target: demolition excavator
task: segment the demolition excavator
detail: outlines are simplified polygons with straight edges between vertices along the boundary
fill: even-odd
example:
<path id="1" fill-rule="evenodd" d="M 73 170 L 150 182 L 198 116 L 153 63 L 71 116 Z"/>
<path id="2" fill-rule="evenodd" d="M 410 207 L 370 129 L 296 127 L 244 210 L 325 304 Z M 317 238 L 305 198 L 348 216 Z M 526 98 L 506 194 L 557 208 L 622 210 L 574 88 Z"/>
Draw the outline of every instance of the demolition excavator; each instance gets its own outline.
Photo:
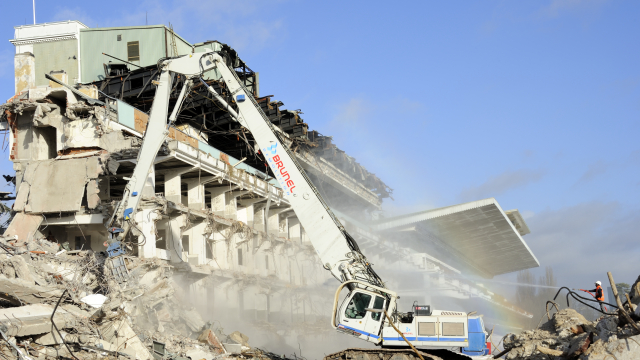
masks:
<path id="1" fill-rule="evenodd" d="M 430 309 L 429 305 L 413 305 L 412 311 L 403 313 L 397 310 L 398 294 L 386 287 L 358 246 L 331 210 L 285 143 L 283 132 L 271 123 L 254 98 L 228 63 L 224 52 L 209 51 L 170 58 L 163 58 L 158 63 L 160 78 L 153 82 L 156 90 L 147 127 L 134 171 L 124 191 L 123 197 L 107 226 L 112 235 L 109 245 L 109 255 L 117 256 L 122 253 L 121 243 L 135 224 L 134 218 L 149 171 L 176 118 L 189 89 L 199 83 L 206 87 L 218 105 L 228 111 L 233 119 L 250 131 L 305 231 L 324 267 L 341 283 L 335 294 L 331 325 L 336 330 L 381 346 L 377 353 L 402 349 L 444 349 L 468 355 L 486 355 L 489 351 L 482 317 L 471 313 Z M 224 82 L 233 99 L 231 105 L 203 80 L 204 72 L 213 72 Z M 186 79 L 171 113 L 167 117 L 172 84 L 177 74 Z M 349 291 L 340 303 L 343 289 Z"/>

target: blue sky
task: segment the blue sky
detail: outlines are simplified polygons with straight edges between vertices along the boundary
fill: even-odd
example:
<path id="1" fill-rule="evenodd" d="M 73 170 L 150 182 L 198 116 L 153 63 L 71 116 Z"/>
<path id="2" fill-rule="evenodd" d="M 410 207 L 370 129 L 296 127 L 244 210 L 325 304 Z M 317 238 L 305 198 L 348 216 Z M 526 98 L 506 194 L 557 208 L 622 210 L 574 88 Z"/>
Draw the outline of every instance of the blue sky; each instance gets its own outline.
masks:
<path id="1" fill-rule="evenodd" d="M 77 19 L 92 27 L 141 25 L 147 15 L 149 24 L 172 24 L 177 32 L 191 43 L 215 39 L 232 45 L 253 69 L 260 72 L 261 95 L 273 94 L 290 109 L 302 109 L 311 128 L 334 137 L 334 142 L 394 188 L 394 201 L 384 202 L 388 214 L 403 213 L 495 196 L 504 209 L 520 209 L 533 232 L 524 237 L 543 266 L 552 265 L 563 285 L 586 288 L 597 279 L 606 281 L 606 271 L 612 271 L 619 281 L 632 282 L 638 275 L 637 259 L 640 254 L 640 66 L 640 29 L 637 22 L 640 3 L 632 1 L 432 1 L 399 2 L 363 1 L 191 1 L 85 2 L 87 1 L 37 2 L 37 22 Z M 12 45 L 6 40 L 0 47 L 0 98 L 7 99 L 13 94 Z M 32 22 L 31 1 L 5 4 L 13 18 Z M 13 25 L 10 21 L 0 24 L 5 39 L 13 38 Z M 0 165 L 6 174 L 11 165 L 5 154 Z"/>

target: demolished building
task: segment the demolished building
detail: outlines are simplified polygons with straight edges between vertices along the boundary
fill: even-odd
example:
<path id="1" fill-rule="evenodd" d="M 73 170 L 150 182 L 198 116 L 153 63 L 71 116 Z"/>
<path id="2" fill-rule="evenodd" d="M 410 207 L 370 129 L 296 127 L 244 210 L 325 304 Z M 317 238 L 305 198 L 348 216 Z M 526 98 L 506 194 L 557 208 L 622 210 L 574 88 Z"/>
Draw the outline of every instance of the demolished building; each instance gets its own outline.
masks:
<path id="1" fill-rule="evenodd" d="M 504 211 L 493 198 L 392 218 L 374 219 L 393 189 L 331 142 L 332 138 L 310 129 L 298 110 L 288 110 L 273 95 L 260 95 L 259 77 L 230 46 L 215 40 L 191 44 L 163 25 L 113 28 L 89 28 L 77 20 L 15 27 L 15 96 L 2 105 L 2 126 L 8 133 L 16 184 L 15 215 L 4 236 L 27 242 L 45 239 L 71 251 L 105 252 L 108 233 L 104 225 L 110 219 L 136 164 L 154 94 L 158 60 L 208 49 L 222 52 L 271 122 L 279 128 L 303 168 L 371 261 L 391 278 L 395 289 L 427 304 L 437 300 L 432 297 L 436 292 L 447 301 L 459 300 L 462 309 L 467 299 L 481 299 L 483 313 L 505 313 L 514 318 L 531 316 L 478 284 L 474 277 L 488 278 L 540 265 L 522 237 L 530 231 L 517 210 Z M 307 335 L 328 334 L 334 284 L 318 259 L 305 232 L 250 134 L 208 98 L 205 87 L 194 85 L 148 176 L 134 230 L 127 240 L 128 256 L 167 263 L 183 289 L 185 301 L 211 319 L 230 325 L 242 321 L 253 324 L 254 331 L 280 337 L 286 346 L 293 346 Z M 214 69 L 203 78 L 231 104 L 235 101 Z M 496 251 L 508 251 L 512 261 L 490 262 Z M 178 78 L 171 96 L 172 106 L 183 79 Z M 394 270 L 412 273 L 410 281 L 393 274 Z"/>

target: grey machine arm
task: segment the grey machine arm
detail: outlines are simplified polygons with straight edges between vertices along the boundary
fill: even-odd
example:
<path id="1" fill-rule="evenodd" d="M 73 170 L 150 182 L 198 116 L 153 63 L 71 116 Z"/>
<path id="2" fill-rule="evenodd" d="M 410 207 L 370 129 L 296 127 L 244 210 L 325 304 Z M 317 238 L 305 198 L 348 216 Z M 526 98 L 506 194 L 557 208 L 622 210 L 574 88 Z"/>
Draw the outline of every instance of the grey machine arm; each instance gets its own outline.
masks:
<path id="1" fill-rule="evenodd" d="M 250 131 L 256 141 L 282 188 L 285 196 L 308 235 L 312 244 L 324 267 L 341 282 L 349 282 L 349 289 L 371 285 L 377 288 L 384 288 L 384 284 L 361 252 L 356 243 L 330 209 L 319 193 L 282 139 L 282 135 L 268 119 L 252 96 L 231 68 L 227 66 L 222 56 L 216 52 L 202 52 L 165 60 L 160 63 L 160 76 L 147 128 L 134 172 L 125 189 L 125 194 L 116 214 L 122 227 L 117 239 L 122 239 L 128 232 L 135 215 L 145 180 L 157 154 L 168 133 L 168 127 L 175 119 L 188 87 L 192 86 L 194 81 L 200 81 L 208 90 L 220 105 L 228 111 L 232 118 Z M 211 87 L 202 80 L 203 73 L 213 69 L 217 71 L 236 101 L 237 111 L 229 104 Z M 167 122 L 169 97 L 171 86 L 171 73 L 185 75 L 187 80 Z"/>

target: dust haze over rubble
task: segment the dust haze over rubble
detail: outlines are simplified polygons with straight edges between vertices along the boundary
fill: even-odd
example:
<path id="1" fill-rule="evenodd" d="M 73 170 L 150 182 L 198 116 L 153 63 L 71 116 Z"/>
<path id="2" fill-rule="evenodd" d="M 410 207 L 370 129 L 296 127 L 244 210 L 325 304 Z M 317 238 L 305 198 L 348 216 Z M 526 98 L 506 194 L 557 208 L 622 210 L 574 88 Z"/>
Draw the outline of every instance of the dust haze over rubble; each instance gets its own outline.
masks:
<path id="1" fill-rule="evenodd" d="M 218 302 L 211 304 L 191 298 L 182 298 L 180 302 L 195 308 L 205 321 L 211 322 L 214 328 L 219 329 L 225 333 L 239 331 L 248 336 L 250 345 L 287 357 L 300 357 L 308 359 L 322 359 L 328 354 L 352 347 L 371 347 L 373 346 L 358 339 L 335 332 L 330 326 L 329 321 L 317 321 L 309 323 L 294 325 L 288 328 L 282 328 L 266 321 L 258 321 L 238 314 L 237 306 L 232 306 L 231 299 L 226 302 Z M 337 286 L 334 279 L 330 278 L 328 282 L 312 290 L 319 297 L 328 301 L 332 301 Z M 330 313 L 331 309 L 313 309 L 314 314 L 325 319 L 326 311 Z M 179 276 L 174 277 L 177 284 L 184 290 L 184 280 Z M 291 341 L 292 330 L 297 330 L 297 336 Z M 225 292 L 224 283 L 215 289 Z M 226 286 L 230 286 L 233 281 L 230 281 Z"/>

